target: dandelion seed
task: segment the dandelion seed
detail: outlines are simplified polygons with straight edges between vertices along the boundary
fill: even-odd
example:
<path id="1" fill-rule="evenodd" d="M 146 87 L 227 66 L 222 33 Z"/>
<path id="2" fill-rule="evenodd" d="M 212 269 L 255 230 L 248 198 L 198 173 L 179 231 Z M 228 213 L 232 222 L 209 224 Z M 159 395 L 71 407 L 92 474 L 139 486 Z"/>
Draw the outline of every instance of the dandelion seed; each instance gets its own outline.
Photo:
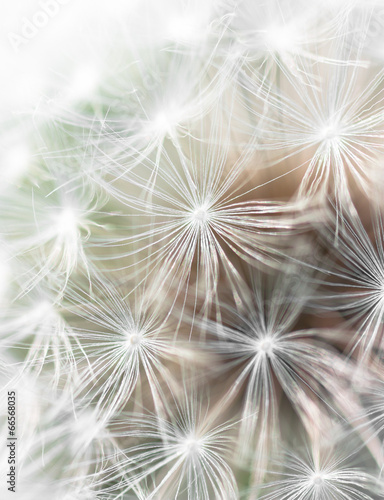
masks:
<path id="1" fill-rule="evenodd" d="M 87 397 L 90 403 L 94 402 L 98 410 L 107 418 L 125 406 L 135 392 L 137 398 L 143 389 L 143 381 L 147 382 L 156 409 L 161 413 L 165 398 L 164 391 L 177 384 L 176 379 L 168 367 L 168 363 L 184 359 L 192 359 L 188 349 L 182 342 L 175 343 L 171 320 L 167 322 L 167 314 L 151 295 L 152 289 L 138 288 L 133 298 L 124 298 L 119 290 L 105 279 L 93 283 L 93 294 L 73 289 L 68 294 L 72 309 L 84 327 L 73 326 L 78 345 L 76 349 L 79 364 L 85 363 L 76 392 L 79 398 Z"/>
<path id="2" fill-rule="evenodd" d="M 277 233 L 283 236 L 302 232 L 306 225 L 306 216 L 302 217 L 299 211 L 301 207 L 289 203 L 249 200 L 243 199 L 251 196 L 254 188 L 247 189 L 244 167 L 249 159 L 247 152 L 240 156 L 231 168 L 227 167 L 229 148 L 226 135 L 222 138 L 223 146 L 206 146 L 189 139 L 190 153 L 187 157 L 181 149 L 175 162 L 170 158 L 163 162 L 161 169 L 157 169 L 155 164 L 148 164 L 148 178 L 143 167 L 139 174 L 131 170 L 125 191 L 109 186 L 115 196 L 132 210 L 130 236 L 99 243 L 105 248 L 118 249 L 111 258 L 117 261 L 128 272 L 133 271 L 144 276 L 158 275 L 158 286 L 179 296 L 195 293 L 195 304 L 199 293 L 206 297 L 202 308 L 208 308 L 215 298 L 219 277 L 226 276 L 231 281 L 236 281 L 236 270 L 228 257 L 228 249 L 245 262 L 255 265 L 260 262 L 272 265 L 280 250 L 270 242 Z M 134 186 L 140 189 L 140 197 L 126 194 Z M 217 125 L 213 125 L 210 131 L 213 137 L 222 133 Z M 156 169 L 157 175 L 155 185 L 148 184 L 148 179 Z"/>
<path id="3" fill-rule="evenodd" d="M 204 500 L 218 499 L 235 500 L 238 496 L 233 474 L 225 459 L 231 437 L 227 434 L 231 429 L 231 423 L 218 425 L 214 422 L 208 410 L 203 407 L 201 399 L 191 387 L 182 399 L 176 402 L 176 408 L 169 408 L 167 418 L 161 419 L 146 415 L 121 415 L 111 423 L 111 432 L 116 440 L 131 438 L 140 439 L 140 444 L 125 448 L 115 465 L 106 470 L 99 480 L 109 482 L 113 478 L 115 486 L 103 488 L 107 492 L 115 492 L 116 498 L 124 497 L 128 492 L 146 482 L 150 484 L 148 499 L 162 498 L 164 494 L 170 499 L 175 499 L 182 495 L 188 498 L 198 498 Z"/>
<path id="4" fill-rule="evenodd" d="M 320 293 L 321 307 L 330 310 L 339 310 L 345 315 L 355 332 L 351 338 L 348 348 L 351 352 L 356 352 L 361 359 L 371 355 L 375 349 L 381 348 L 382 338 L 382 324 L 384 316 L 383 288 L 384 278 L 384 260 L 383 245 L 384 237 L 381 212 L 374 210 L 372 221 L 372 231 L 368 232 L 357 214 L 346 210 L 345 214 L 336 222 L 334 213 L 330 215 L 327 226 L 323 232 L 326 242 L 330 245 L 332 260 L 328 268 L 320 268 L 323 278 L 321 282 L 324 286 L 324 290 Z M 338 240 L 334 242 L 336 227 L 338 231 Z"/>
<path id="5" fill-rule="evenodd" d="M 236 308 L 221 305 L 222 324 L 209 321 L 202 324 L 208 334 L 217 337 L 207 345 L 211 350 L 224 360 L 222 367 L 216 368 L 219 374 L 231 377 L 231 384 L 223 400 L 223 404 L 231 404 L 240 397 L 242 401 L 242 418 L 238 450 L 243 457 L 251 455 L 259 471 L 263 466 L 272 446 L 273 436 L 279 435 L 278 403 L 281 392 L 285 394 L 310 435 L 320 432 L 329 414 L 337 415 L 347 410 L 339 396 L 341 389 L 334 388 L 332 372 L 339 371 L 341 384 L 342 372 L 348 368 L 317 336 L 319 332 L 294 328 L 305 305 L 305 289 L 293 289 L 293 275 L 289 273 L 275 278 L 266 278 L 255 273 L 250 290 L 245 283 L 239 289 L 239 300 Z"/>
<path id="6" fill-rule="evenodd" d="M 50 192 L 51 184 L 45 184 L 43 189 L 35 189 L 26 186 L 18 192 L 7 193 L 0 201 L 1 210 L 7 217 L 6 222 L 3 226 L 4 239 L 15 254 L 25 262 L 30 259 L 31 265 L 29 274 L 31 278 L 25 286 L 26 291 L 30 290 L 43 280 L 51 275 L 55 275 L 57 280 L 61 280 L 64 289 L 69 278 L 74 271 L 81 268 L 83 273 L 87 275 L 91 264 L 85 252 L 85 243 L 89 238 L 92 227 L 99 226 L 93 218 L 98 204 L 103 202 L 99 199 L 87 200 L 89 194 L 85 195 L 79 191 L 67 193 L 63 190 L 54 190 Z M 17 199 L 17 206 L 13 204 Z"/>
<path id="7" fill-rule="evenodd" d="M 381 138 L 383 134 L 383 113 L 381 107 L 381 83 L 384 76 L 380 71 L 362 87 L 360 80 L 367 76 L 365 70 L 356 62 L 355 66 L 328 67 L 324 72 L 327 76 L 309 75 L 304 83 L 290 75 L 286 91 L 277 88 L 260 77 L 253 77 L 256 82 L 244 72 L 241 75 L 247 108 L 253 117 L 252 123 L 260 123 L 263 146 L 266 150 L 279 152 L 277 163 L 288 165 L 294 165 L 290 171 L 305 170 L 297 194 L 304 199 L 318 197 L 324 201 L 327 195 L 332 196 L 339 210 L 344 206 L 350 204 L 354 194 L 358 190 L 369 195 L 374 189 L 371 180 L 377 155 L 381 154 Z"/>
<path id="8" fill-rule="evenodd" d="M 329 449 L 322 449 L 318 451 L 312 449 L 304 456 L 292 453 L 287 454 L 281 465 L 284 469 L 280 480 L 272 481 L 265 487 L 273 491 L 259 497 L 265 500 L 297 500 L 301 499 L 316 500 L 330 499 L 341 500 L 367 500 L 375 498 L 376 484 L 374 476 L 354 464 L 356 457 Z"/>
<path id="9" fill-rule="evenodd" d="M 320 49 L 330 39 L 336 37 L 335 33 L 346 16 L 341 8 L 336 14 L 328 15 L 326 9 L 319 11 L 318 6 L 312 2 L 283 2 L 279 0 L 273 0 L 268 2 L 260 1 L 245 1 L 240 3 L 235 10 L 231 27 L 236 35 L 236 44 L 240 49 L 247 68 L 251 71 L 259 73 L 272 79 L 278 81 L 281 75 L 291 75 L 300 80 L 308 68 L 303 66 L 303 61 L 317 62 L 324 61 L 332 62 L 332 58 L 322 54 Z"/>
<path id="10" fill-rule="evenodd" d="M 27 295 L 17 299 L 13 305 L 7 308 L 3 315 L 0 325 L 1 344 L 3 348 L 10 349 L 16 348 L 23 363 L 23 370 L 32 377 L 37 377 L 48 367 L 53 367 L 53 373 L 50 381 L 53 387 L 57 387 L 60 381 L 67 378 L 67 384 L 76 374 L 76 365 L 70 327 L 64 320 L 60 306 L 60 297 L 52 290 L 37 287 Z"/>

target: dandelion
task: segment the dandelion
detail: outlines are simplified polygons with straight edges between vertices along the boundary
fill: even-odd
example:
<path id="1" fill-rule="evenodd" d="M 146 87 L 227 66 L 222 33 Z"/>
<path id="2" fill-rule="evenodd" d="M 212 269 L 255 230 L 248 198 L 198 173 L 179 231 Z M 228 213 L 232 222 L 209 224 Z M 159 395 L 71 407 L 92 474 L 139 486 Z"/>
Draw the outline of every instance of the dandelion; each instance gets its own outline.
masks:
<path id="1" fill-rule="evenodd" d="M 21 499 L 92 500 L 375 500 L 383 497 L 383 337 L 384 272 L 381 188 L 383 184 L 383 59 L 380 47 L 384 23 L 382 1 L 236 0 L 190 0 L 83 2 L 40 0 L 38 7 L 19 1 L 14 12 L 3 12 L 5 45 L 0 48 L 6 67 L 0 101 L 2 138 L 0 142 L 0 407 L 0 433 L 5 443 L 9 436 L 8 412 L 15 412 L 18 442 L 16 492 Z M 6 448 L 0 458 L 3 478 L 10 471 Z M 8 390 L 16 394 L 15 410 L 7 408 Z"/>

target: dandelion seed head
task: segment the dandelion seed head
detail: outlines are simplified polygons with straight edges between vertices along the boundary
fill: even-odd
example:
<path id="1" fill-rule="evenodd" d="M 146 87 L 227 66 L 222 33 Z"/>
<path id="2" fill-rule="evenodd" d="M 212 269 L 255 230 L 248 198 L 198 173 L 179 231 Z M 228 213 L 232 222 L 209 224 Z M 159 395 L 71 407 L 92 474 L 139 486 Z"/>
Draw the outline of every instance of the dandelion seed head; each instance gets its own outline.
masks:
<path id="1" fill-rule="evenodd" d="M 16 130 L 16 140 L 7 137 L 0 154 L 4 166 L 0 185 L 4 221 L 5 259 L 0 245 L 0 299 L 10 291 L 11 312 L 0 306 L 2 343 L 9 351 L 10 373 L 15 366 L 26 379 L 28 409 L 25 444 L 26 470 L 41 472 L 32 496 L 93 500 L 97 498 L 233 500 L 247 496 L 273 500 L 368 500 L 371 483 L 366 464 L 377 474 L 382 461 L 383 403 L 365 404 L 366 383 L 350 381 L 357 357 L 346 352 L 352 341 L 371 356 L 361 379 L 368 381 L 379 373 L 384 309 L 382 224 L 367 233 L 344 218 L 350 209 L 355 222 L 363 202 L 354 193 L 362 186 L 367 198 L 383 153 L 383 70 L 360 57 L 371 43 L 375 10 L 355 6 L 355 0 L 326 0 L 327 11 L 304 1 L 172 0 L 165 2 L 129 2 L 129 24 L 124 0 L 116 0 L 106 7 L 86 10 L 96 22 L 77 25 L 70 37 L 79 31 L 81 42 L 65 51 L 63 65 L 51 49 L 41 83 L 22 70 L 9 110 L 17 109 L 14 127 L 11 114 L 5 118 L 6 129 Z M 45 11 L 30 11 L 22 29 L 33 38 L 39 24 L 56 14 L 57 0 Z M 359 473 L 353 454 L 365 448 L 370 458 Z M 341 452 L 340 431 L 349 443 L 357 433 L 357 450 Z M 45 34 L 24 49 L 27 66 L 34 65 L 32 55 Z M 287 456 L 267 475 L 269 464 L 281 453 Z M 12 33 L 11 45 L 30 42 Z M 29 395 L 41 376 L 38 398 Z M 338 218 L 328 218 L 328 210 L 334 203 Z M 7 183 L 20 184 L 21 189 L 7 192 Z M 55 89 L 56 74 L 67 83 Z M 354 418 L 361 407 L 365 418 Z M 4 101 L 13 88 L 7 84 Z M 324 219 L 318 222 L 318 204 Z M 52 381 L 53 393 L 44 386 Z M 5 365 L 1 354 L 0 376 Z M 95 36 L 87 29 L 96 26 Z"/>

